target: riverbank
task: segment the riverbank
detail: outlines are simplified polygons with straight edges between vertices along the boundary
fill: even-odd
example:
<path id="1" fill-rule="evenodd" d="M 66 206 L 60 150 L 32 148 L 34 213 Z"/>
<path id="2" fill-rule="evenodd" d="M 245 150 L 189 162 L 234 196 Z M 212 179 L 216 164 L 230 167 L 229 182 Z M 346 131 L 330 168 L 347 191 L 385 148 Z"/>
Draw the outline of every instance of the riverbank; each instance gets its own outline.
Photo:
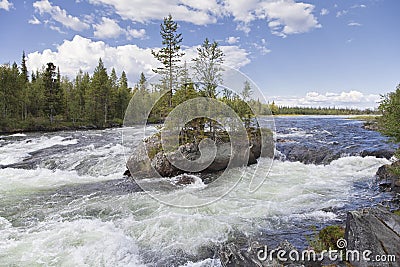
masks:
<path id="1" fill-rule="evenodd" d="M 46 118 L 34 118 L 23 121 L 14 121 L 2 122 L 0 125 L 0 134 L 13 134 L 17 133 L 40 132 L 52 132 L 63 131 L 86 130 L 100 130 L 110 128 L 120 127 L 123 125 L 122 122 L 113 121 L 109 122 L 104 126 L 100 126 L 85 122 L 56 121 L 52 123 Z"/>
<path id="2" fill-rule="evenodd" d="M 91 123 L 78 121 L 74 122 L 70 121 L 57 120 L 51 124 L 48 118 L 32 118 L 25 120 L 12 120 L 4 121 L 0 122 L 0 134 L 10 134 L 32 132 L 52 132 L 74 130 L 98 130 L 123 126 L 123 122 L 114 120 L 115 121 L 108 122 L 108 124 L 104 126 L 98 126 Z M 363 115 L 356 115 L 346 114 L 342 115 L 320 114 L 312 114 L 308 115 L 302 114 L 277 114 L 272 117 L 300 117 L 298 118 L 305 117 L 315 116 L 328 117 L 332 117 L 336 116 L 341 117 L 347 117 L 348 119 L 365 121 L 366 126 L 368 124 L 376 123 L 377 119 L 380 116 L 367 114 Z M 259 118 L 267 117 L 271 117 L 271 115 L 258 115 Z M 159 124 L 163 121 L 155 123 L 147 123 L 150 124 Z"/>

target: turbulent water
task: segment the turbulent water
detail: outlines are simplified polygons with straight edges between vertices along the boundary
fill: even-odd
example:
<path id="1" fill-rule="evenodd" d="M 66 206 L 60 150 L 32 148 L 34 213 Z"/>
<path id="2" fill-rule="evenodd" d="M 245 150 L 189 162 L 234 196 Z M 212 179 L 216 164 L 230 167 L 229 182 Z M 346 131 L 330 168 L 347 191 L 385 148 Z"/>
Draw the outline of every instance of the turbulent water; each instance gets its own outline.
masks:
<path id="1" fill-rule="evenodd" d="M 273 245 L 286 238 L 299 247 L 306 246 L 305 236 L 310 233 L 311 225 L 319 227 L 329 223 L 342 223 L 347 210 L 373 205 L 391 196 L 386 193 L 380 193 L 374 181 L 374 175 L 379 166 L 388 163 L 387 159 L 357 156 L 357 151 L 391 147 L 380 134 L 360 128 L 363 123 L 338 117 L 276 117 L 277 137 L 310 144 L 320 143 L 344 151 L 343 156 L 327 165 L 307 165 L 297 162 L 275 160 L 269 175 L 263 185 L 254 193 L 247 192 L 250 177 L 244 177 L 234 190 L 217 202 L 201 207 L 187 209 L 169 206 L 156 201 L 134 183 L 123 178 L 126 156 L 134 144 L 122 142 L 122 129 L 5 135 L 0 137 L 0 233 L 0 266 L 200 266 L 220 266 L 216 251 L 218 246 L 239 236 Z M 171 191 L 155 190 L 153 194 L 190 203 L 193 190 L 216 190 L 196 179 L 195 184 L 180 187 Z M 139 142 L 141 129 L 132 129 L 133 142 Z M 264 158 L 259 166 L 266 173 L 270 166 Z M 251 173 L 255 166 L 240 169 Z M 165 183 L 165 180 L 152 180 L 148 183 Z M 232 177 L 241 172 L 231 170 Z"/>

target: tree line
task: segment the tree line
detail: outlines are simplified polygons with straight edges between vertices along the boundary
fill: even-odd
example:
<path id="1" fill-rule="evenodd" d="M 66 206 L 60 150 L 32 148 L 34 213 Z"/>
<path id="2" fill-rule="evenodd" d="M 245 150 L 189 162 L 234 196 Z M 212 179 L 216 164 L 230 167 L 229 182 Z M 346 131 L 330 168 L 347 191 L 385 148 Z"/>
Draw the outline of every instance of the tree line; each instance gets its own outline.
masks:
<path id="1" fill-rule="evenodd" d="M 50 62 L 40 70 L 33 72 L 29 75 L 27 70 L 25 52 L 23 54 L 20 68 L 15 62 L 11 65 L 5 64 L 0 66 L 0 130 L 4 132 L 22 130 L 47 130 L 89 126 L 95 128 L 107 127 L 122 124 L 126 108 L 134 92 L 128 85 L 127 74 L 123 71 L 119 78 L 114 68 L 108 73 L 100 57 L 97 67 L 92 75 L 80 69 L 73 81 L 61 76 L 59 68 Z"/>
<path id="2" fill-rule="evenodd" d="M 344 108 L 330 107 L 313 107 L 291 106 L 284 106 L 276 105 L 274 101 L 271 103 L 263 104 L 258 101 L 253 101 L 251 105 L 257 114 L 258 115 L 271 115 L 269 114 L 276 115 L 357 115 L 380 114 L 379 110 L 367 109 Z"/>

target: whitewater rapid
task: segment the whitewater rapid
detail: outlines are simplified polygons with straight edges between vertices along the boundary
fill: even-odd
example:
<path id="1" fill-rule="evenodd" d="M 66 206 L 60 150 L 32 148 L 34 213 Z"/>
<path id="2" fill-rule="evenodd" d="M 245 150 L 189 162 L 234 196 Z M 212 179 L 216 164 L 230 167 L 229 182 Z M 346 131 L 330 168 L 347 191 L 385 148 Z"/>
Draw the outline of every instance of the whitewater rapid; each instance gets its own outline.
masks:
<path id="1" fill-rule="evenodd" d="M 217 202 L 201 207 L 187 209 L 170 206 L 160 203 L 131 182 L 122 179 L 126 155 L 131 145 L 122 142 L 121 129 L 106 130 L 1 136 L 0 146 L 0 165 L 11 166 L 0 169 L 0 266 L 164 266 L 221 266 L 215 252 L 219 245 L 234 239 L 238 235 L 268 243 L 288 239 L 298 245 L 305 241 L 305 235 L 312 225 L 323 225 L 329 223 L 342 223 L 347 210 L 376 204 L 389 196 L 379 192 L 374 181 L 374 175 L 379 166 L 390 162 L 386 159 L 354 156 L 341 158 L 326 165 L 307 165 L 297 162 L 275 161 L 265 182 L 255 193 L 249 193 L 248 187 L 251 177 L 245 176 L 231 192 Z M 194 185 L 182 186 L 172 191 L 153 191 L 168 198 L 176 198 L 188 203 L 193 202 L 192 190 L 218 190 L 215 186 L 207 185 L 197 179 Z M 266 172 L 270 169 L 266 159 L 262 159 L 258 167 Z M 245 173 L 252 173 L 255 166 L 245 168 Z M 238 170 L 231 170 L 230 176 L 238 175 Z M 30 163 L 25 165 L 12 166 L 22 162 Z"/>

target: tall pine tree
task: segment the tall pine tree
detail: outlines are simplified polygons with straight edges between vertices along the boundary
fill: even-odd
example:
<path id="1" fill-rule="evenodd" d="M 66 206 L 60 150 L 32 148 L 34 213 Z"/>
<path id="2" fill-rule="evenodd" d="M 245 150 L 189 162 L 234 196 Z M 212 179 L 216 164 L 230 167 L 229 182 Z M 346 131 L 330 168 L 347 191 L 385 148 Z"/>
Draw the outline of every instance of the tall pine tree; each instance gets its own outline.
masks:
<path id="1" fill-rule="evenodd" d="M 161 29 L 160 34 L 162 38 L 162 43 L 163 47 L 158 51 L 152 50 L 152 54 L 157 60 L 161 62 L 162 66 L 158 68 L 153 70 L 155 73 L 160 74 L 163 78 L 163 83 L 168 91 L 168 99 L 167 99 L 169 107 L 173 106 L 172 105 L 172 99 L 173 91 L 177 86 L 178 73 L 179 71 L 177 65 L 181 60 L 181 59 L 184 54 L 185 53 L 181 52 L 180 45 L 183 39 L 181 33 L 177 33 L 178 25 L 177 23 L 173 21 L 171 14 L 169 16 L 164 18 L 164 22 L 160 25 Z"/>
<path id="2" fill-rule="evenodd" d="M 56 72 L 56 66 L 51 62 L 49 62 L 44 73 L 44 77 L 43 77 L 45 89 L 46 103 L 47 101 L 46 112 L 50 120 L 50 124 L 54 122 L 54 117 L 60 112 L 62 104 L 60 81 L 59 73 Z"/>
<path id="3" fill-rule="evenodd" d="M 90 88 L 87 93 L 86 110 L 89 114 L 89 119 L 94 125 L 102 127 L 106 126 L 109 108 L 109 102 L 110 88 L 108 75 L 105 67 L 101 58 L 100 58 L 97 66 L 94 71 L 90 84 Z"/>

